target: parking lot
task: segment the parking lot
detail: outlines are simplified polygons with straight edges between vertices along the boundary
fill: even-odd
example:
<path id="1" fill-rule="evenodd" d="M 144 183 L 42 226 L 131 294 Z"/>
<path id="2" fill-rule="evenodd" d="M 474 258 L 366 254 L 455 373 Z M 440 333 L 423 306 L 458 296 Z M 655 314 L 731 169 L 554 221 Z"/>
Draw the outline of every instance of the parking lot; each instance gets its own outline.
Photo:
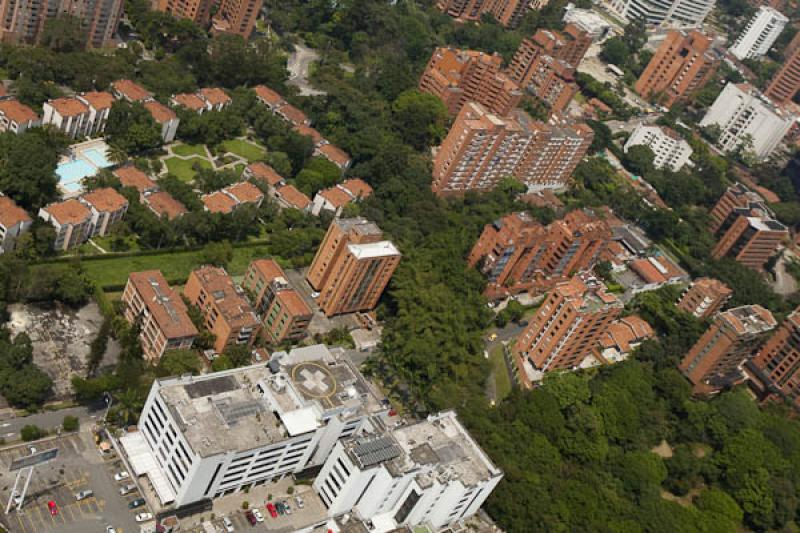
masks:
<path id="1" fill-rule="evenodd" d="M 88 432 L 77 434 L 39 443 L 35 446 L 40 450 L 57 447 L 59 451 L 56 459 L 35 468 L 22 508 L 1 516 L 2 520 L 10 531 L 24 533 L 44 533 L 48 532 L 71 533 L 105 533 L 107 525 L 112 525 L 117 532 L 132 533 L 139 530 L 134 518 L 136 513 L 147 511 L 143 508 L 130 510 L 127 503 L 139 497 L 136 491 L 122 497 L 118 488 L 132 481 L 116 482 L 112 476 L 123 468 L 116 457 L 103 457 L 94 444 L 92 434 Z M 13 459 L 30 454 L 29 446 L 23 445 L 0 452 L 0 496 L 5 507 L 17 473 L 7 470 Z M 75 494 L 84 490 L 92 490 L 94 494 L 80 501 L 76 500 Z M 48 506 L 48 502 L 54 502 L 57 510 L 54 515 Z"/>

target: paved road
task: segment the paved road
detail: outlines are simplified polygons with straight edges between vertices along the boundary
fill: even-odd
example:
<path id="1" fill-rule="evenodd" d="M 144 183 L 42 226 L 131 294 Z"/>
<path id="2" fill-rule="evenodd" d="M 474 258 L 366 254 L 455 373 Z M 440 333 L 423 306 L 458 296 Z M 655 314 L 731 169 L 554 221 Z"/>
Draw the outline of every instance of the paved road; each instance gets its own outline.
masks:
<path id="1" fill-rule="evenodd" d="M 788 295 L 798 291 L 798 283 L 790 273 L 786 269 L 787 262 L 798 259 L 789 249 L 785 249 L 781 255 L 775 266 L 775 281 L 772 285 L 775 292 L 782 295 Z"/>
<path id="2" fill-rule="evenodd" d="M 319 60 L 319 55 L 315 50 L 297 42 L 294 46 L 294 51 L 290 56 L 288 60 L 287 65 L 290 75 L 288 83 L 297 86 L 300 90 L 300 96 L 326 95 L 325 91 L 320 91 L 312 87 L 308 80 L 310 64 Z"/>
<path id="3" fill-rule="evenodd" d="M 103 417 L 104 409 L 93 409 L 83 406 L 76 407 L 54 411 L 49 411 L 28 416 L 4 419 L 0 424 L 0 437 L 4 438 L 8 440 L 18 437 L 21 429 L 27 425 L 35 425 L 41 428 L 49 430 L 53 430 L 60 427 L 66 415 L 78 417 L 82 425 L 93 423 L 95 419 Z"/>

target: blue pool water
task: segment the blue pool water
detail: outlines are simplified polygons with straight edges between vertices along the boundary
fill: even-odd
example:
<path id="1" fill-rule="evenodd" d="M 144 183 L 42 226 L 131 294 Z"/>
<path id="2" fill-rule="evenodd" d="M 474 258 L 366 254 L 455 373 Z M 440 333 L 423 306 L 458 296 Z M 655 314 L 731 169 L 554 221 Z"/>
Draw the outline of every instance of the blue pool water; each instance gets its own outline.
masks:
<path id="1" fill-rule="evenodd" d="M 86 177 L 96 174 L 97 169 L 85 161 L 81 160 L 77 160 L 59 164 L 56 170 L 61 186 L 69 192 L 77 192 L 81 187 L 81 180 Z"/>
<path id="2" fill-rule="evenodd" d="M 90 149 L 83 152 L 83 155 L 94 165 L 99 168 L 106 168 L 112 166 L 112 162 L 108 161 L 104 153 L 94 149 Z"/>

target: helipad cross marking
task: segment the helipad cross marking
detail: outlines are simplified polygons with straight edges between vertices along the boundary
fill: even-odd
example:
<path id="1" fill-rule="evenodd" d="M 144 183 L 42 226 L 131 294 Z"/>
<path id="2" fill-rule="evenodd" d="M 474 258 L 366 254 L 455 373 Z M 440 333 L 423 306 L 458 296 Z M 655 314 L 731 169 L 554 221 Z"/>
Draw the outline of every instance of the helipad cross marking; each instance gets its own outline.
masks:
<path id="1" fill-rule="evenodd" d="M 308 389 L 318 391 L 319 393 L 323 393 L 327 391 L 329 387 L 325 382 L 325 374 L 318 369 L 312 371 L 304 367 L 300 372 L 301 375 L 304 380 L 303 385 Z"/>

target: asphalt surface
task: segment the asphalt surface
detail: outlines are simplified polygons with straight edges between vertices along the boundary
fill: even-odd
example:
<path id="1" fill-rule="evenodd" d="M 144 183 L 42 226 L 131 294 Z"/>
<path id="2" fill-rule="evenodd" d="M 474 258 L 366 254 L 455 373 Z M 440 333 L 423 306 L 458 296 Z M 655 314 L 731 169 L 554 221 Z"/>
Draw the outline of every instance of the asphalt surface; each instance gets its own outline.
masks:
<path id="1" fill-rule="evenodd" d="M 54 411 L 48 411 L 23 417 L 6 418 L 0 422 L 0 437 L 10 441 L 19 438 L 19 434 L 22 428 L 27 425 L 35 425 L 50 432 L 60 427 L 65 416 L 74 416 L 78 417 L 82 425 L 94 423 L 95 420 L 102 417 L 104 413 L 104 409 L 80 406 Z"/>
<path id="2" fill-rule="evenodd" d="M 290 56 L 287 63 L 287 68 L 290 74 L 288 83 L 297 86 L 300 90 L 300 96 L 326 95 L 326 92 L 315 89 L 308 81 L 309 69 L 311 64 L 319 60 L 319 55 L 315 50 L 297 42 L 294 46 L 294 51 Z"/>

